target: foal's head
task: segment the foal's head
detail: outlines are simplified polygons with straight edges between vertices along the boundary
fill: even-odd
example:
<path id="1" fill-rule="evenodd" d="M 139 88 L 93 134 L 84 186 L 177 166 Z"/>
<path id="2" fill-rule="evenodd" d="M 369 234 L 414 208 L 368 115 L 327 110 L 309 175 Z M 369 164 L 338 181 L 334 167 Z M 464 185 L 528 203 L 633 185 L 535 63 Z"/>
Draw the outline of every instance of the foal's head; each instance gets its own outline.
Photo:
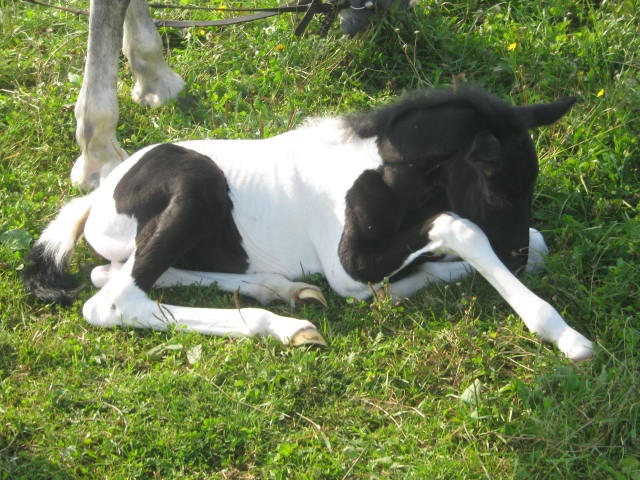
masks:
<path id="1" fill-rule="evenodd" d="M 407 209 L 420 212 L 421 216 L 448 210 L 473 221 L 483 229 L 501 260 L 513 271 L 526 263 L 532 198 L 538 171 L 538 161 L 529 129 L 553 123 L 568 111 L 575 101 L 572 96 L 552 103 L 513 107 L 495 97 L 477 89 L 470 89 L 456 93 L 448 91 L 436 91 L 429 94 L 415 94 L 398 103 L 355 121 L 352 126 L 360 136 L 377 136 L 379 152 L 383 160 L 382 173 L 386 183 L 407 201 Z"/>

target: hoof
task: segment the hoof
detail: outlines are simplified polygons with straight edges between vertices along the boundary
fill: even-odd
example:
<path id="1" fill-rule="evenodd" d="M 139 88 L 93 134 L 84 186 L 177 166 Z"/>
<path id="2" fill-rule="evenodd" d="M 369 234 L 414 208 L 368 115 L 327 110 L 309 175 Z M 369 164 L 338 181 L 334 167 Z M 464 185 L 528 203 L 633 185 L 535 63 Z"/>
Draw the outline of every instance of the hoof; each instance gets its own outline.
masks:
<path id="1" fill-rule="evenodd" d="M 316 287 L 308 286 L 300 289 L 293 297 L 293 302 L 294 306 L 310 304 L 315 304 L 320 305 L 326 308 L 328 305 L 326 299 L 320 290 Z"/>
<path id="2" fill-rule="evenodd" d="M 298 331 L 293 336 L 290 343 L 295 347 L 304 346 L 311 346 L 326 347 L 327 343 L 314 327 L 309 327 Z"/>
<path id="3" fill-rule="evenodd" d="M 170 100 L 176 98 L 184 88 L 185 83 L 181 77 L 165 65 L 157 74 L 153 79 L 142 82 L 138 81 L 134 86 L 132 93 L 132 98 L 135 102 L 148 107 L 158 107 L 165 104 Z"/>
<path id="4" fill-rule="evenodd" d="M 588 360 L 593 357 L 593 344 L 585 337 L 571 328 L 567 328 L 560 337 L 557 343 L 558 348 L 571 360 L 576 363 Z"/>
<path id="5" fill-rule="evenodd" d="M 87 161 L 86 155 L 82 155 L 78 157 L 72 168 L 70 177 L 73 185 L 86 192 L 94 190 L 100 185 L 101 181 L 127 157 L 127 153 L 114 143 L 112 151 L 108 152 L 108 160 L 93 159 L 92 161 Z"/>
<path id="6" fill-rule="evenodd" d="M 534 274 L 544 270 L 545 259 L 549 251 L 547 246 L 541 233 L 535 229 L 531 228 L 529 230 L 529 238 L 528 257 L 525 272 L 529 274 Z"/>
<path id="7" fill-rule="evenodd" d="M 84 156 L 79 156 L 71 170 L 70 178 L 73 185 L 85 192 L 91 191 L 98 187 L 100 180 L 98 171 L 94 171 L 88 172 L 84 165 Z"/>

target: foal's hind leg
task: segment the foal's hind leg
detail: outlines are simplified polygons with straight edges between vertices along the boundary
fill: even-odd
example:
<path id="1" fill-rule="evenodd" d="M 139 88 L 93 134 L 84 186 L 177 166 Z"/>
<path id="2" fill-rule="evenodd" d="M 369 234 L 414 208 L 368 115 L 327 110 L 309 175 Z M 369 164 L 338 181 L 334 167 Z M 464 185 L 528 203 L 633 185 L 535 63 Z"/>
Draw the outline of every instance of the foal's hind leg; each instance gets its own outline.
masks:
<path id="1" fill-rule="evenodd" d="M 155 283 L 153 288 L 165 288 L 175 286 L 200 285 L 202 286 L 217 285 L 220 290 L 230 292 L 237 292 L 257 300 L 265 305 L 275 301 L 282 301 L 293 306 L 310 303 L 317 303 L 327 307 L 326 300 L 320 289 L 316 286 L 302 282 L 294 282 L 278 274 L 256 273 L 239 274 L 211 272 L 203 272 L 169 268 Z"/>
<path id="2" fill-rule="evenodd" d="M 197 308 L 177 306 L 153 302 L 139 286 L 133 275 L 136 259 L 133 255 L 117 272 L 113 271 L 111 277 L 101 290 L 86 302 L 83 308 L 83 315 L 88 322 L 96 326 L 105 327 L 127 326 L 137 328 L 148 328 L 156 330 L 165 330 L 172 326 L 182 329 L 217 336 L 266 336 L 273 337 L 286 344 L 298 345 L 326 345 L 325 341 L 310 321 L 277 315 L 261 308 L 225 309 Z"/>
<path id="3" fill-rule="evenodd" d="M 92 284 L 97 288 L 101 288 L 105 286 L 108 282 L 113 277 L 122 269 L 123 263 L 118 263 L 112 262 L 112 263 L 99 266 L 93 268 L 90 276 Z"/>
<path id="4" fill-rule="evenodd" d="M 161 39 L 150 15 L 146 0 L 131 0 L 125 19 L 123 49 L 125 55 L 129 61 L 130 67 L 136 81 L 132 94 L 134 101 L 152 107 L 158 106 L 177 96 L 184 86 L 184 80 L 166 64 L 163 56 Z"/>
<path id="5" fill-rule="evenodd" d="M 202 208 L 202 198 L 190 191 L 185 196 L 177 193 L 168 199 L 166 207 L 136 227 L 135 248 L 121 268 L 110 267 L 97 270 L 107 281 L 99 292 L 86 302 L 83 309 L 84 316 L 92 324 L 102 326 L 114 326 L 118 325 L 165 330 L 170 324 L 189 330 L 219 336 L 250 336 L 259 335 L 275 337 L 284 343 L 303 344 L 324 344 L 324 340 L 309 321 L 276 315 L 263 309 L 216 309 L 183 307 L 156 303 L 147 296 L 152 287 L 165 272 L 211 236 L 209 229 L 222 228 L 228 211 L 223 203 Z M 93 244 L 102 246 L 103 251 L 124 252 L 116 243 L 102 242 L 95 228 L 88 228 Z M 126 224 L 120 224 L 120 230 L 126 230 Z M 91 217 L 86 222 L 91 227 Z"/>

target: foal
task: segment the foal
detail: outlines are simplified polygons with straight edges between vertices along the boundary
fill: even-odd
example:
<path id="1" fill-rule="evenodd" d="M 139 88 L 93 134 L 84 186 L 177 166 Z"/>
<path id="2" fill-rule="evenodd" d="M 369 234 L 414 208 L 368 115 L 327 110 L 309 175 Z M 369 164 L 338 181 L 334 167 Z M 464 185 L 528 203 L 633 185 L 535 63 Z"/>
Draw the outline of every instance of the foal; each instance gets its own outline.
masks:
<path id="1" fill-rule="evenodd" d="M 514 107 L 480 90 L 415 93 L 390 106 L 357 116 L 313 120 L 293 131 L 265 140 L 201 140 L 145 147 L 117 167 L 95 191 L 66 205 L 33 246 L 25 272 L 26 288 L 45 301 L 69 302 L 74 292 L 64 283 L 64 267 L 81 233 L 94 250 L 109 263 L 92 271 L 92 281 L 100 290 L 83 305 L 83 316 L 94 325 L 165 329 L 170 324 L 213 335 L 265 335 L 296 344 L 325 342 L 309 321 L 281 316 L 260 308 L 228 309 L 190 308 L 156 303 L 147 296 L 152 287 L 215 283 L 223 291 L 238 291 L 265 304 L 278 299 L 294 305 L 310 300 L 325 303 L 319 288 L 298 280 L 310 273 L 322 273 L 337 294 L 362 298 L 388 280 L 390 293 L 398 299 L 412 294 L 431 281 L 455 281 L 474 269 L 489 281 L 536 335 L 553 343 L 572 361 L 591 357 L 592 343 L 566 324 L 554 308 L 528 290 L 511 272 L 524 267 L 534 271 L 547 249 L 540 233 L 529 228 L 531 203 L 539 165 L 529 130 L 558 120 L 576 100 L 568 97 L 553 103 Z"/>

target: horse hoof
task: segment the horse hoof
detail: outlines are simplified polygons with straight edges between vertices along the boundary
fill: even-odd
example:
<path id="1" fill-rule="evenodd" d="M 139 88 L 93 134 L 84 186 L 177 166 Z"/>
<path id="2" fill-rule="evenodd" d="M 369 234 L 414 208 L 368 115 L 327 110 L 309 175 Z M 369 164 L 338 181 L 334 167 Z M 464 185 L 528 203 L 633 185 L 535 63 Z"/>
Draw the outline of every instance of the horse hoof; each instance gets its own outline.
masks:
<path id="1" fill-rule="evenodd" d="M 80 155 L 77 159 L 72 168 L 70 177 L 73 185 L 86 192 L 92 191 L 98 187 L 103 179 L 107 177 L 111 171 L 123 162 L 129 155 L 115 143 L 110 145 L 110 149 L 103 151 L 102 155 L 89 160 L 85 154 Z"/>
<path id="2" fill-rule="evenodd" d="M 159 70 L 153 79 L 148 79 L 144 82 L 136 82 L 132 92 L 132 98 L 135 102 L 148 107 L 158 107 L 165 104 L 170 100 L 176 98 L 183 89 L 185 84 L 182 78 L 166 66 L 158 66 Z"/>
<path id="3" fill-rule="evenodd" d="M 572 361 L 577 363 L 588 360 L 593 357 L 593 344 L 585 337 L 568 326 L 558 340 L 558 348 Z"/>
<path id="4" fill-rule="evenodd" d="M 303 346 L 308 346 L 327 347 L 327 343 L 314 327 L 310 327 L 297 331 L 293 336 L 291 340 L 291 344 L 296 347 Z"/>
<path id="5" fill-rule="evenodd" d="M 578 363 L 589 360 L 594 356 L 593 348 L 591 342 L 588 344 L 583 344 L 573 348 L 568 356 L 569 359 L 575 363 Z"/>
<path id="6" fill-rule="evenodd" d="M 85 166 L 85 156 L 82 155 L 78 157 L 71 170 L 71 183 L 83 191 L 87 192 L 96 189 L 100 180 L 98 171 L 94 170 L 89 171 Z"/>
<path id="7" fill-rule="evenodd" d="M 329 307 L 325 297 L 319 289 L 312 287 L 304 287 L 297 292 L 294 296 L 294 305 L 316 304 L 325 307 Z"/>

